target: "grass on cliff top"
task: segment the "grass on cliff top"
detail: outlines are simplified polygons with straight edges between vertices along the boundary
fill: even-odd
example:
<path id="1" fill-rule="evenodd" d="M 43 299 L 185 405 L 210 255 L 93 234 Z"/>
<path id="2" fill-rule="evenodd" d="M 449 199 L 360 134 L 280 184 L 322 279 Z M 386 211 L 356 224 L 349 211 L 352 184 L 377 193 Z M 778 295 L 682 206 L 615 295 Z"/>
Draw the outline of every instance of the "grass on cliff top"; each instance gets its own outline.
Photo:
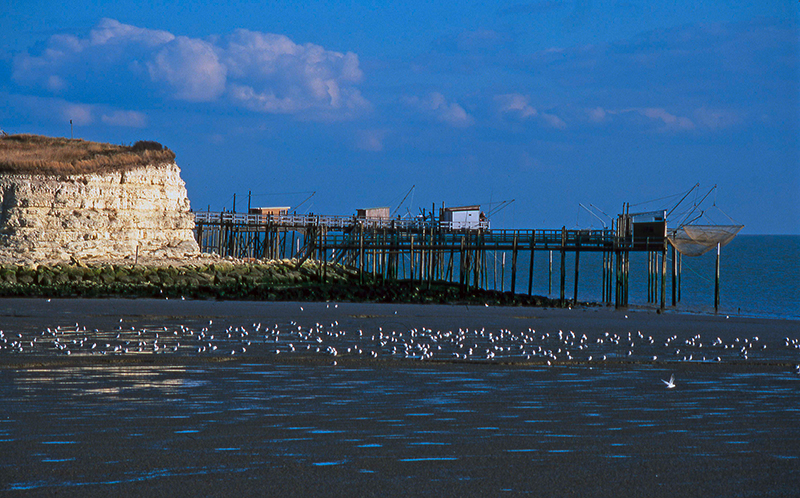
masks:
<path id="1" fill-rule="evenodd" d="M 140 141 L 130 146 L 93 142 L 80 139 L 70 139 L 26 134 L 0 136 L 0 173 L 12 174 L 75 175 L 127 171 L 142 166 L 175 162 L 175 153 L 155 141 Z"/>

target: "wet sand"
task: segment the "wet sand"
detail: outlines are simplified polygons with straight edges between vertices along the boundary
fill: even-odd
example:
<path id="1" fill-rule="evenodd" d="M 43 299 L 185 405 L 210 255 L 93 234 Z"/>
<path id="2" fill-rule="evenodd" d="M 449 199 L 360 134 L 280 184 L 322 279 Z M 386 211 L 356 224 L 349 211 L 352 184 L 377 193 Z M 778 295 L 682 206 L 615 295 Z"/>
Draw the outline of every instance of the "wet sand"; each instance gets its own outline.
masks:
<path id="1" fill-rule="evenodd" d="M 216 326 L 250 326 L 255 323 L 284 324 L 292 322 L 305 327 L 336 322 L 338 328 L 349 330 L 373 330 L 379 327 L 400 331 L 423 327 L 435 330 L 451 330 L 459 328 L 495 330 L 505 329 L 516 330 L 531 328 L 538 331 L 573 331 L 578 334 L 609 332 L 621 335 L 639 331 L 654 337 L 665 337 L 669 335 L 719 337 L 726 341 L 739 337 L 775 340 L 800 336 L 800 321 L 729 315 L 714 315 L 665 312 L 645 308 L 618 310 L 606 307 L 581 307 L 573 309 L 518 307 L 491 307 L 460 305 L 439 305 L 339 303 L 207 301 L 142 299 L 64 299 L 0 298 L 0 320 L 5 330 L 38 332 L 48 327 L 79 325 L 87 329 L 113 330 L 118 328 L 199 327 L 206 326 L 211 319 Z"/>
<path id="2" fill-rule="evenodd" d="M 0 354 L 0 379 L 5 403 L 0 410 L 0 494 L 12 496 L 720 496 L 793 496 L 800 487 L 800 425 L 796 423 L 800 378 L 791 371 L 793 352 L 784 350 L 777 356 L 763 353 L 743 362 L 619 361 L 597 364 L 579 360 L 547 366 L 540 361 L 425 361 L 357 355 L 278 355 L 259 352 L 234 356 L 146 354 L 132 356 L 31 354 Z M 91 329 L 166 327 L 245 326 L 260 322 L 307 327 L 334 321 L 340 330 L 480 329 L 501 330 L 573 331 L 579 335 L 643 333 L 656 337 L 719 337 L 728 343 L 745 337 L 773 345 L 800 335 L 797 321 L 592 308 L 558 309 L 332 303 L 266 303 L 209 301 L 0 299 L 1 328 L 8 334 L 79 325 Z M 659 382 L 677 371 L 679 388 L 668 390 Z"/>

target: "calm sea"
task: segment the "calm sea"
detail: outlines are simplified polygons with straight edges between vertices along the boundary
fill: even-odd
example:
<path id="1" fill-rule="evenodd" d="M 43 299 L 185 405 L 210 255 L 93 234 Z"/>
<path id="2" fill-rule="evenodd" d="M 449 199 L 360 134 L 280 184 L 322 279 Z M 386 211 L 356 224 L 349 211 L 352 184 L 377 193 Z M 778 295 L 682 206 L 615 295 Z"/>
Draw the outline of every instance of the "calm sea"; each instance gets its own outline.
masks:
<path id="1" fill-rule="evenodd" d="M 800 236 L 739 235 L 721 250 L 720 289 L 720 313 L 800 319 Z M 716 250 L 702 256 L 681 258 L 681 299 L 676 309 L 685 312 L 713 312 Z M 602 298 L 602 255 L 594 253 L 580 253 L 578 301 L 600 302 Z M 560 256 L 557 250 L 552 253 L 552 274 L 550 270 L 550 256 L 548 252 L 536 252 L 534 259 L 534 273 L 533 294 L 558 297 L 560 284 Z M 647 305 L 647 262 L 645 253 L 633 253 L 631 259 L 629 296 L 631 305 Z M 489 287 L 501 288 L 511 290 L 511 253 L 506 251 L 504 272 L 502 251 L 488 253 L 489 262 L 487 266 Z M 516 292 L 527 292 L 529 260 L 527 254 L 518 261 Z M 566 254 L 566 297 L 572 299 L 574 291 L 574 254 Z M 668 253 L 667 294 L 667 306 L 671 305 L 671 276 L 672 260 Z"/>

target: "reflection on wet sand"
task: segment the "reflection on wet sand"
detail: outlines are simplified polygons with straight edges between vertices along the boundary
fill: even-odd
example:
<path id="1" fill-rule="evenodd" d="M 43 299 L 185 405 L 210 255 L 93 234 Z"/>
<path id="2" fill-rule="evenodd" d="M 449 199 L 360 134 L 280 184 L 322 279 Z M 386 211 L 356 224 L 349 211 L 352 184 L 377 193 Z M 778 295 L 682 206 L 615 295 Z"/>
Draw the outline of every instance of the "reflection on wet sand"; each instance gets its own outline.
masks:
<path id="1" fill-rule="evenodd" d="M 238 475 L 250 480 L 250 489 L 285 489 L 271 479 L 276 467 L 310 476 L 308 481 L 286 480 L 295 492 L 323 492 L 326 486 L 310 477 L 325 469 L 341 469 L 327 478 L 376 490 L 392 482 L 417 482 L 417 494 L 432 495 L 469 479 L 473 487 L 461 489 L 468 495 L 496 494 L 505 489 L 534 494 L 543 485 L 528 474 L 555 479 L 543 487 L 552 491 L 568 489 L 557 481 L 572 474 L 563 466 L 589 466 L 618 480 L 631 473 L 644 484 L 663 490 L 651 495 L 699 495 L 697 489 L 727 491 L 724 479 L 733 479 L 738 489 L 755 491 L 768 482 L 772 492 L 788 496 L 799 480 L 785 473 L 778 482 L 766 478 L 777 469 L 795 467 L 800 459 L 800 428 L 790 421 L 797 417 L 798 380 L 791 374 L 691 372 L 674 391 L 659 386 L 663 370 L 638 367 L 633 369 L 531 368 L 442 364 L 432 368 L 377 368 L 235 363 L 208 367 L 138 366 L 2 370 L 3 400 L 0 446 L 5 489 L 91 493 L 99 484 L 133 491 L 161 480 L 183 484 L 192 476 L 204 475 L 219 481 Z M 720 482 L 712 488 L 698 468 L 709 470 L 709 459 Z"/>

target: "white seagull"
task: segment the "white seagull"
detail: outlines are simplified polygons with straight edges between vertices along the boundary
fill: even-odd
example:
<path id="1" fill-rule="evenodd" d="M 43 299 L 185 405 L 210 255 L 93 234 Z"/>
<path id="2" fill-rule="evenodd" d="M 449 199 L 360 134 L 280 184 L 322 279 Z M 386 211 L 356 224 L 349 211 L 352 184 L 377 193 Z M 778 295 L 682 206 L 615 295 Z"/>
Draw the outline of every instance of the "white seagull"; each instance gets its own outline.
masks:
<path id="1" fill-rule="evenodd" d="M 671 389 L 676 387 L 675 382 L 674 374 L 671 374 L 669 381 L 661 379 L 663 380 L 661 381 L 665 383 L 667 389 Z"/>

